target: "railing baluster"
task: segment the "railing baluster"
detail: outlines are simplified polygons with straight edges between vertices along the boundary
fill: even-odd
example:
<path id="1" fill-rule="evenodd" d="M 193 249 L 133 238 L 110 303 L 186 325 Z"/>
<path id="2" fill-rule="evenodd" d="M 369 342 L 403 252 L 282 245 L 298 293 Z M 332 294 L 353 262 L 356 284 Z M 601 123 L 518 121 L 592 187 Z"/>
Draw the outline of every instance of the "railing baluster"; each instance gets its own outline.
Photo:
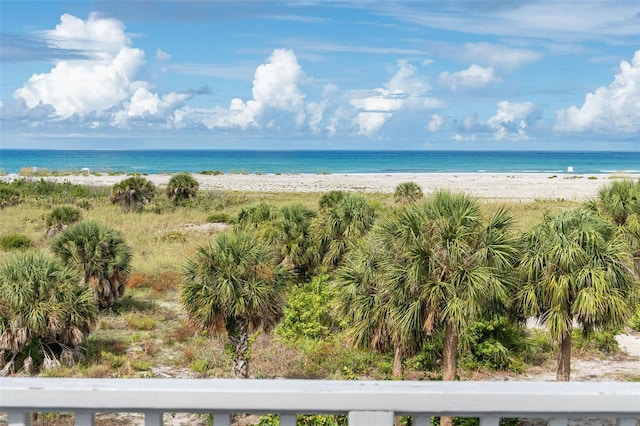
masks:
<path id="1" fill-rule="evenodd" d="M 148 412 L 144 412 L 144 422 L 145 426 L 162 426 L 163 424 L 163 414 L 162 412 L 154 411 L 146 411 Z"/>
<path id="2" fill-rule="evenodd" d="M 500 417 L 492 416 L 484 416 L 480 418 L 480 426 L 499 426 L 500 421 Z"/>
<path id="3" fill-rule="evenodd" d="M 619 418 L 617 421 L 617 426 L 636 426 L 637 422 L 640 419 L 636 418 Z"/>
<path id="4" fill-rule="evenodd" d="M 568 422 L 568 418 L 551 418 L 548 423 L 549 426 L 567 426 Z"/>
<path id="5" fill-rule="evenodd" d="M 227 414 L 217 413 L 218 414 L 213 414 L 213 422 L 214 426 L 230 426 L 231 422 L 231 415 Z"/>
<path id="6" fill-rule="evenodd" d="M 283 426 L 296 426 L 297 424 L 297 415 L 293 414 L 281 414 L 280 417 L 280 425 Z"/>
<path id="7" fill-rule="evenodd" d="M 75 426 L 94 426 L 95 424 L 95 416 L 93 412 L 76 412 L 75 414 L 75 418 L 74 422 Z"/>
<path id="8" fill-rule="evenodd" d="M 348 415 L 348 426 L 392 426 L 394 421 L 394 412 L 390 411 L 350 411 Z"/>
<path id="9" fill-rule="evenodd" d="M 30 426 L 30 413 L 23 412 L 10 411 L 8 414 L 8 426 Z"/>

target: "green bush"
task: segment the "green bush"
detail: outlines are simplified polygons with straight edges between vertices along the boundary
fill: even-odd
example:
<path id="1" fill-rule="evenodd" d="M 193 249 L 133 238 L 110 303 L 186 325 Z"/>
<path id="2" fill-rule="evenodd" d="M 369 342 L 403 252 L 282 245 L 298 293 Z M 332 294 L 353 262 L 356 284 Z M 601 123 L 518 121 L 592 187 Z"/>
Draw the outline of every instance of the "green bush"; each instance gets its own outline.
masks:
<path id="1" fill-rule="evenodd" d="M 185 201 L 196 196 L 199 188 L 199 183 L 189 173 L 181 173 L 171 177 L 168 183 L 167 190 L 167 197 L 176 205 L 182 204 Z"/>
<path id="2" fill-rule="evenodd" d="M 19 204 L 21 200 L 20 192 L 10 184 L 0 183 L 0 208 L 3 208 Z"/>
<path id="3" fill-rule="evenodd" d="M 47 232 L 46 233 L 47 237 L 51 237 L 63 230 L 69 225 L 79 221 L 81 217 L 80 211 L 70 206 L 61 206 L 53 209 L 49 214 L 46 219 Z"/>
<path id="4" fill-rule="evenodd" d="M 276 330 L 279 335 L 288 340 L 293 341 L 303 338 L 324 338 L 337 328 L 337 322 L 332 316 L 330 307 L 331 301 L 334 296 L 333 287 L 329 285 L 326 276 L 314 278 L 313 281 L 292 289 L 284 311 L 284 318 Z"/>
<path id="5" fill-rule="evenodd" d="M 630 322 L 630 327 L 635 331 L 640 331 L 640 303 L 636 308 L 634 314 L 631 319 Z"/>
<path id="6" fill-rule="evenodd" d="M 214 213 L 210 215 L 206 218 L 206 222 L 211 223 L 226 223 L 230 224 L 234 222 L 234 221 L 233 217 L 226 213 L 219 212 L 221 213 Z"/>
<path id="7" fill-rule="evenodd" d="M 10 250 L 25 249 L 29 248 L 33 246 L 31 239 L 25 235 L 21 234 L 7 234 L 0 237 L 0 247 L 4 250 Z"/>
<path id="8" fill-rule="evenodd" d="M 112 186 L 110 199 L 113 204 L 119 204 L 124 212 L 139 212 L 143 210 L 145 205 L 150 203 L 155 194 L 155 185 L 144 177 L 139 175 L 134 175 Z"/>

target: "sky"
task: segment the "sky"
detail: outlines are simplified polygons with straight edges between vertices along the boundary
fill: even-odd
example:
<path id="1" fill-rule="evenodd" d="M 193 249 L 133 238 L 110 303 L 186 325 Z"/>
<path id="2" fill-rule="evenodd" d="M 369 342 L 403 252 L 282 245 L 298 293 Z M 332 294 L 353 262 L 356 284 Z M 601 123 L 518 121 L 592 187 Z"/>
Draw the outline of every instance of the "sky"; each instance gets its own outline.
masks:
<path id="1" fill-rule="evenodd" d="M 330 149 L 395 150 L 595 150 L 640 151 L 640 1 L 595 0 L 466 0 L 330 1 L 306 0 L 166 1 L 144 0 L 112 1 L 0 1 L 0 148 L 67 149 L 230 149 L 307 150 Z"/>

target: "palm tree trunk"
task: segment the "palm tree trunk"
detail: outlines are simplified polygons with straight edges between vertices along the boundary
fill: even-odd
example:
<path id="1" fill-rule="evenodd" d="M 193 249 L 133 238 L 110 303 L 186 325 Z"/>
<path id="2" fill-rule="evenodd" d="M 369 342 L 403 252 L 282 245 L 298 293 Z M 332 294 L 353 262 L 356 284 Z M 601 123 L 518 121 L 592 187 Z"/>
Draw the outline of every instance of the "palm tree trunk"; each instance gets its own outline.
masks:
<path id="1" fill-rule="evenodd" d="M 447 322 L 445 334 L 445 339 L 443 351 L 443 364 L 444 362 L 443 380 L 448 381 L 456 380 L 455 379 L 457 372 L 457 355 L 458 335 L 455 327 L 451 324 Z"/>
<path id="2" fill-rule="evenodd" d="M 234 349 L 233 360 L 232 359 L 233 367 L 233 377 L 236 378 L 244 379 L 249 377 L 249 339 L 248 324 L 242 321 L 238 321 L 235 325 L 233 331 L 229 333 L 229 341 Z"/>
<path id="3" fill-rule="evenodd" d="M 404 351 L 400 344 L 395 344 L 394 347 L 393 371 L 393 378 L 395 379 L 402 380 L 403 376 L 403 371 L 402 360 Z"/>
<path id="4" fill-rule="evenodd" d="M 560 348 L 558 356 L 558 360 L 556 378 L 557 381 L 570 381 L 570 372 L 572 336 L 572 330 L 570 326 L 569 329 L 562 335 L 560 343 Z"/>
<path id="5" fill-rule="evenodd" d="M 443 351 L 443 361 L 444 365 L 443 380 L 447 381 L 451 381 L 455 380 L 457 372 L 457 354 L 458 336 L 457 331 L 453 325 L 447 322 L 445 334 L 445 339 Z M 453 417 L 441 417 L 440 422 L 440 426 L 453 426 Z"/>

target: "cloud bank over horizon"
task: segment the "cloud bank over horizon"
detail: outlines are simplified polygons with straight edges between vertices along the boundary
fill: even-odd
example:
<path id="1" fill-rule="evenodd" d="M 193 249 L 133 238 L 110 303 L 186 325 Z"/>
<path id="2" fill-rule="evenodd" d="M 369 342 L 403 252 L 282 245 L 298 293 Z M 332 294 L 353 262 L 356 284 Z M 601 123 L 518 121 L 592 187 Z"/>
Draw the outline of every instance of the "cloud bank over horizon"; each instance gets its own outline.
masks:
<path id="1" fill-rule="evenodd" d="M 383 45 L 369 51 L 350 40 L 351 46 L 324 43 L 311 39 L 276 37 L 258 49 L 230 46 L 241 55 L 205 44 L 197 51 L 201 60 L 210 56 L 214 63 L 198 63 L 179 48 L 189 41 L 128 30 L 129 24 L 114 15 L 92 11 L 84 18 L 64 12 L 53 28 L 28 32 L 24 37 L 41 51 L 53 52 L 48 66 L 40 60 L 39 71 L 24 75 L 26 54 L 35 52 L 21 45 L 3 46 L 2 56 L 15 58 L 10 81 L 20 83 L 4 89 L 0 109 L 5 131 L 15 136 L 57 133 L 72 134 L 148 131 L 181 134 L 187 131 L 206 137 L 207 133 L 232 137 L 271 135 L 285 138 L 343 140 L 392 148 L 394 138 L 406 138 L 405 146 L 418 147 L 436 142 L 443 148 L 485 141 L 494 146 L 590 134 L 594 139 L 635 140 L 640 150 L 640 136 L 640 48 L 619 62 L 618 70 L 599 70 L 598 78 L 570 86 L 571 74 L 544 75 L 545 61 L 561 61 L 565 68 L 575 67 L 567 55 L 556 57 L 560 51 L 574 48 L 572 55 L 583 55 L 579 66 L 611 62 L 610 57 L 579 53 L 596 49 L 576 32 L 551 31 L 563 34 L 561 41 L 548 40 L 535 46 L 513 30 L 504 30 L 502 42 L 479 28 L 463 42 L 404 40 L 415 48 L 392 49 Z M 398 7 L 366 12 L 373 16 L 388 16 L 398 20 L 393 24 L 465 32 L 452 21 L 437 23 L 424 9 L 409 17 L 410 3 L 400 2 Z M 496 10 L 486 23 L 499 19 L 525 23 L 525 10 L 535 13 L 529 25 L 542 26 L 542 10 L 530 4 L 511 10 Z M 598 41 L 634 35 L 632 27 L 611 27 Z M 331 15 L 326 19 L 301 23 L 319 29 L 332 23 Z M 585 33 L 596 23 L 582 22 Z M 603 15 L 603 22 L 612 23 L 613 16 Z M 362 29 L 373 24 L 362 20 Z M 301 25 L 290 16 L 285 20 Z"/>

